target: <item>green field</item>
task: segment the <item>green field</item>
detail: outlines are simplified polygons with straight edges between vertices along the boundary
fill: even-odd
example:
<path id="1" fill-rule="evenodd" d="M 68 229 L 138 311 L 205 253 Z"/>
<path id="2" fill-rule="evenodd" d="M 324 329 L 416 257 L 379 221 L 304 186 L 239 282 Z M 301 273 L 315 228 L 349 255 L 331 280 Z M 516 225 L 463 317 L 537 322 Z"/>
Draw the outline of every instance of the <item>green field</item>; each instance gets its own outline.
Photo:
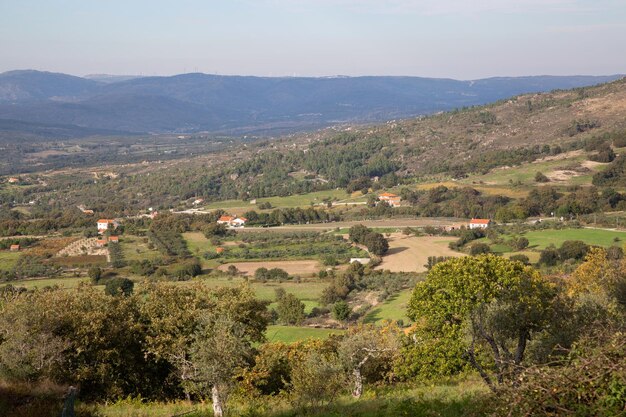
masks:
<path id="1" fill-rule="evenodd" d="M 162 256 L 157 250 L 149 249 L 147 242 L 144 242 L 144 238 L 142 237 L 130 235 L 123 235 L 120 240 L 120 244 L 123 252 L 124 258 L 127 261 L 150 259 L 149 260 L 158 258 Z"/>
<path id="2" fill-rule="evenodd" d="M 407 325 L 411 320 L 406 316 L 407 310 L 407 305 L 410 299 L 412 292 L 410 289 L 401 292 L 390 297 L 382 303 L 373 308 L 365 317 L 365 323 L 373 323 L 385 320 L 389 320 L 396 321 L 401 320 Z"/>
<path id="3" fill-rule="evenodd" d="M 545 230 L 531 231 L 527 232 L 522 235 L 529 240 L 529 248 L 541 250 L 552 244 L 558 247 L 566 240 L 579 240 L 591 245 L 607 247 L 617 244 L 621 246 L 622 244 L 613 240 L 617 238 L 621 241 L 626 240 L 626 232 L 598 229 L 589 229 L 584 228 L 580 229 Z"/>
<path id="4" fill-rule="evenodd" d="M 278 341 L 286 343 L 291 343 L 302 340 L 309 339 L 323 339 L 333 334 L 340 334 L 343 330 L 335 329 L 328 329 L 318 328 L 302 327 L 286 326 L 275 325 L 269 326 L 266 332 L 267 341 L 271 342 L 276 342 Z"/>
<path id="5" fill-rule="evenodd" d="M 20 252 L 13 252 L 2 250 L 4 251 L 0 251 L 0 270 L 11 270 L 17 261 L 20 255 Z"/>
<path id="6" fill-rule="evenodd" d="M 253 282 L 249 284 L 251 288 L 260 299 L 271 301 L 275 300 L 275 292 L 277 288 L 283 288 L 287 293 L 291 293 L 303 301 L 312 301 L 317 302 L 324 288 L 328 286 L 327 282 L 320 280 L 304 281 L 299 283 L 293 282 L 266 282 L 268 283 Z M 230 279 L 224 278 L 206 278 L 201 281 L 212 288 L 223 286 L 233 286 L 240 285 L 245 281 L 241 278 L 234 278 Z"/>
<path id="7" fill-rule="evenodd" d="M 344 189 L 334 189 L 332 190 L 321 191 L 304 194 L 281 197 L 258 198 L 255 204 L 250 204 L 249 201 L 235 200 L 228 200 L 211 203 L 205 206 L 206 209 L 221 209 L 246 208 L 258 210 L 256 204 L 268 202 L 275 208 L 284 208 L 307 207 L 313 204 L 320 204 L 326 199 L 348 202 L 365 201 L 365 198 L 359 194 L 354 196 L 348 195 Z"/>
<path id="8" fill-rule="evenodd" d="M 78 287 L 81 283 L 85 283 L 89 282 L 89 278 L 83 277 L 69 277 L 67 278 L 49 278 L 41 279 L 23 280 L 12 282 L 11 284 L 29 289 L 37 288 L 41 289 L 45 287 L 56 286 L 67 289 L 74 288 Z"/>

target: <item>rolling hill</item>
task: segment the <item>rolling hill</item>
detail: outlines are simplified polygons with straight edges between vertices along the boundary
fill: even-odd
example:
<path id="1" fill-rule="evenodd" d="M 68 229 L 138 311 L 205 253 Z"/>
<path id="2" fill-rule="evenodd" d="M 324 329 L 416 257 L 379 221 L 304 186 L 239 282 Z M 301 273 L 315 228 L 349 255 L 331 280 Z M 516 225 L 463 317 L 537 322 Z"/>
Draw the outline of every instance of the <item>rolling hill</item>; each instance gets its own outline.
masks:
<path id="1" fill-rule="evenodd" d="M 470 81 L 413 77 L 376 77 L 276 78 L 241 76 L 222 76 L 193 73 L 166 77 L 113 77 L 99 76 L 84 78 L 61 74 L 33 71 L 13 71 L 0 74 L 0 118 L 38 124 L 73 125 L 82 128 L 137 132 L 194 132 L 203 131 L 235 134 L 258 133 L 275 133 L 303 130 L 348 123 L 368 123 L 435 113 L 441 111 L 483 104 L 519 94 L 587 86 L 614 80 L 621 76 L 586 76 L 494 78 Z"/>

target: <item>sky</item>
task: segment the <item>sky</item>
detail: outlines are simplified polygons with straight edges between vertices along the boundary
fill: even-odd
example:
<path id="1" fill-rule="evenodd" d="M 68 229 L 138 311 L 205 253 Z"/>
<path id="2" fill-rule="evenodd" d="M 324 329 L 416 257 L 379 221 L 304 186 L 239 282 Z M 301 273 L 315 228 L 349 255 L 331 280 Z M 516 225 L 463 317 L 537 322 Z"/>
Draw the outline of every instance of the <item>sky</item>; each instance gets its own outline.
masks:
<path id="1" fill-rule="evenodd" d="M 191 72 L 232 75 L 282 76 L 397 75 L 451 78 L 467 80 L 496 76 L 551 75 L 601 75 L 626 73 L 626 0 L 124 0 L 0 0 L 0 72 L 18 69 L 34 69 L 73 74 L 167 75 Z"/>

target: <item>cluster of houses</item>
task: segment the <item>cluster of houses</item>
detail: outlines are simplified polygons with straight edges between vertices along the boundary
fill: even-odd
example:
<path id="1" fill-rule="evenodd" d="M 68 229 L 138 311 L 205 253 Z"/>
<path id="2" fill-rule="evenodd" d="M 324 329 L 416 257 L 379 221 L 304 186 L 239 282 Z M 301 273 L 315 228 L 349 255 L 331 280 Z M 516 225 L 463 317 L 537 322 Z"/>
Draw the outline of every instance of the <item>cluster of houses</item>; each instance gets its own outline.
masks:
<path id="1" fill-rule="evenodd" d="M 103 247 L 105 246 L 109 243 L 119 243 L 119 237 L 117 236 L 109 236 L 108 238 L 106 237 L 101 237 L 96 240 L 96 247 Z"/>
<path id="2" fill-rule="evenodd" d="M 217 220 L 217 224 L 223 224 L 229 227 L 236 228 L 240 228 L 244 227 L 247 220 L 246 218 L 234 216 L 224 215 Z"/>

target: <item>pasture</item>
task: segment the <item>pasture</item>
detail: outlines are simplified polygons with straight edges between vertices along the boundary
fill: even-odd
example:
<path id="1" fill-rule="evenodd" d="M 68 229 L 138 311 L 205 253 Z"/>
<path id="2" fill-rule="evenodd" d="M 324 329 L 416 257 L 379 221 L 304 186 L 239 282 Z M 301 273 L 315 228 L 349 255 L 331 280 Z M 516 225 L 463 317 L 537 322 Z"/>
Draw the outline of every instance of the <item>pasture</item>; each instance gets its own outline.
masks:
<path id="1" fill-rule="evenodd" d="M 406 316 L 408 303 L 412 293 L 412 289 L 407 289 L 391 296 L 388 299 L 372 308 L 372 310 L 365 316 L 364 321 L 367 323 L 374 323 L 385 320 L 397 321 L 402 320 L 406 325 L 410 322 L 409 318 Z"/>
<path id="2" fill-rule="evenodd" d="M 589 245 L 608 247 L 616 244 L 620 246 L 623 244 L 622 241 L 626 240 L 626 232 L 601 229 L 579 228 L 579 229 L 544 230 L 530 231 L 523 234 L 529 241 L 529 248 L 534 249 L 541 250 L 552 244 L 558 247 L 566 240 L 579 240 L 584 242 Z"/>
<path id="3" fill-rule="evenodd" d="M 227 271 L 228 267 L 232 265 L 236 267 L 239 272 L 247 276 L 253 276 L 255 272 L 258 268 L 264 267 L 268 269 L 279 268 L 285 271 L 290 275 L 307 276 L 315 275 L 322 267 L 318 261 L 314 260 L 286 260 L 284 261 L 273 261 L 251 262 L 237 262 L 224 264 L 219 266 L 218 269 L 222 271 Z"/>
<path id="4" fill-rule="evenodd" d="M 317 328 L 309 327 L 301 327 L 289 326 L 273 325 L 268 327 L 266 334 L 267 340 L 270 342 L 276 342 L 291 343 L 307 339 L 324 339 L 333 334 L 341 334 L 344 330 L 336 329 Z"/>
<path id="5" fill-rule="evenodd" d="M 16 263 L 21 253 L 22 252 L 12 252 L 8 250 L 2 250 L 0 253 L 0 270 L 11 270 Z"/>

